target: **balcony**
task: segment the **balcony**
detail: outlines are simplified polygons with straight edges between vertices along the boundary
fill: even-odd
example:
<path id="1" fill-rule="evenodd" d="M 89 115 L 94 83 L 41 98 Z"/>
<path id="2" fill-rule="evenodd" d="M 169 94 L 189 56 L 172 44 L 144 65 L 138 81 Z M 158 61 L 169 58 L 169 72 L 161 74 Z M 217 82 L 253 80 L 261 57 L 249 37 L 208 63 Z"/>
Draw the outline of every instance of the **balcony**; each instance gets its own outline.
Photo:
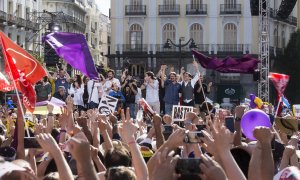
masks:
<path id="1" fill-rule="evenodd" d="M 0 11 L 0 20 L 5 21 L 6 21 L 7 17 L 7 13 L 3 11 Z"/>
<path id="2" fill-rule="evenodd" d="M 159 5 L 159 15 L 180 15 L 180 5 Z"/>
<path id="3" fill-rule="evenodd" d="M 86 28 L 86 24 L 82 21 L 77 18 L 76 18 L 73 16 L 66 14 L 64 14 L 64 18 L 67 20 L 65 21 L 76 25 L 80 27 L 81 29 L 85 29 Z"/>
<path id="4" fill-rule="evenodd" d="M 145 44 L 123 44 L 123 52 L 147 52 L 148 50 L 148 46 Z"/>
<path id="5" fill-rule="evenodd" d="M 230 53 L 235 54 L 243 54 L 244 50 L 244 44 L 217 44 L 217 53 L 220 54 L 224 53 L 226 54 Z"/>
<path id="6" fill-rule="evenodd" d="M 275 10 L 272 8 L 270 8 L 270 17 L 276 20 L 287 23 L 292 25 L 297 26 L 297 17 L 291 16 L 290 16 L 286 19 L 284 19 L 278 18 L 277 14 L 277 10 Z"/>
<path id="7" fill-rule="evenodd" d="M 223 15 L 241 15 L 242 11 L 241 13 L 241 4 L 221 4 L 220 7 L 220 14 Z"/>
<path id="8" fill-rule="evenodd" d="M 186 15 L 207 15 L 207 4 L 187 4 L 186 7 Z"/>
<path id="9" fill-rule="evenodd" d="M 34 23 L 30 20 L 26 20 L 26 28 L 29 29 L 33 29 L 34 27 Z"/>
<path id="10" fill-rule="evenodd" d="M 26 25 L 26 20 L 20 17 L 18 17 L 16 18 L 17 26 L 20 27 L 25 27 Z"/>
<path id="11" fill-rule="evenodd" d="M 7 17 L 7 21 L 11 24 L 15 24 L 16 22 L 16 16 L 12 15 L 13 14 L 8 14 Z"/>
<path id="12" fill-rule="evenodd" d="M 125 8 L 125 16 L 146 16 L 146 5 L 126 5 Z"/>

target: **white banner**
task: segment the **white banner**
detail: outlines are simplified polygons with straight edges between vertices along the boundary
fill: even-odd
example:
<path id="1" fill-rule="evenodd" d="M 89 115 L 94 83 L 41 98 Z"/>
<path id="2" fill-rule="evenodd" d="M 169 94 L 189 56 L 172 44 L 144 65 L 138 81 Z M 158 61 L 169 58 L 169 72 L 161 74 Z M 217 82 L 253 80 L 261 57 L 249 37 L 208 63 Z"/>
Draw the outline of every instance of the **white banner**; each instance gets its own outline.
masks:
<path id="1" fill-rule="evenodd" d="M 185 120 L 185 116 L 187 112 L 191 112 L 193 111 L 193 107 L 191 106 L 185 106 L 173 105 L 172 113 L 172 117 L 173 121 L 183 121 Z"/>
<path id="2" fill-rule="evenodd" d="M 296 104 L 294 105 L 293 106 L 293 112 L 295 117 L 299 118 L 300 116 L 300 104 Z"/>
<path id="3" fill-rule="evenodd" d="M 118 102 L 118 99 L 107 95 L 103 95 L 99 104 L 98 108 L 100 113 L 102 114 L 109 115 L 109 114 L 114 112 Z"/>

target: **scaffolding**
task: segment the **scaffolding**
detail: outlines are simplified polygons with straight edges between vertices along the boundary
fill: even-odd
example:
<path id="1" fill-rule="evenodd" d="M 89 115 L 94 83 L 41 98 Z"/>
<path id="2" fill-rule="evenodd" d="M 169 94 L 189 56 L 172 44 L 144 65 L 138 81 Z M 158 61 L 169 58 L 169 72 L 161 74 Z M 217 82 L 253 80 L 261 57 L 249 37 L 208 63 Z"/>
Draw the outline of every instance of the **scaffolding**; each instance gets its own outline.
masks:
<path id="1" fill-rule="evenodd" d="M 269 73 L 269 50 L 270 42 L 269 29 L 270 27 L 269 22 L 270 4 L 269 0 L 259 0 L 259 52 L 259 56 L 260 64 L 259 62 L 260 77 L 258 85 L 258 96 L 265 102 L 269 102 L 269 81 L 268 77 Z"/>

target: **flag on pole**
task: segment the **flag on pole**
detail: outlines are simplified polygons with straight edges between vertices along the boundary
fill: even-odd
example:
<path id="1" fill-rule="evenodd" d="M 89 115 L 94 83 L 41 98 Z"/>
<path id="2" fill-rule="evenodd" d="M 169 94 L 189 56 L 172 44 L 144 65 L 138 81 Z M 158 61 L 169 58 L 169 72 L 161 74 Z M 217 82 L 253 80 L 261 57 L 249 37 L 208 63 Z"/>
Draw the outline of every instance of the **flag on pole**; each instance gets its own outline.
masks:
<path id="1" fill-rule="evenodd" d="M 286 99 L 284 95 L 282 95 L 281 98 L 281 100 L 283 104 L 283 106 L 288 107 L 286 108 L 290 109 L 290 104 L 288 100 Z"/>
<path id="2" fill-rule="evenodd" d="M 3 52 L 5 60 L 5 70 L 8 75 L 8 78 L 16 83 L 17 90 L 21 92 L 24 105 L 30 112 L 33 112 L 35 107 L 36 95 L 33 85 L 38 81 L 42 79 L 46 74 L 44 68 L 40 65 L 38 61 L 34 58 L 22 48 L 16 44 L 10 39 L 0 30 L 0 35 L 2 47 Z"/>
<path id="3" fill-rule="evenodd" d="M 10 83 L 3 73 L 0 72 L 0 91 L 4 92 L 8 92 L 13 90 L 15 89 L 13 84 Z"/>
<path id="4" fill-rule="evenodd" d="M 196 57 L 203 68 L 215 70 L 219 72 L 226 73 L 242 73 L 249 74 L 254 73 L 257 68 L 257 66 L 259 61 L 257 59 L 253 58 L 249 55 L 245 55 L 244 57 L 237 59 L 235 59 L 231 57 L 227 57 L 223 60 L 215 58 L 205 56 L 199 52 L 192 50 L 193 55 Z"/>
<path id="5" fill-rule="evenodd" d="M 71 33 L 61 32 L 55 32 L 49 34 L 43 38 L 56 52 L 58 56 L 62 58 L 74 68 L 78 70 L 85 75 L 91 78 L 92 79 L 99 79 L 98 74 L 96 70 L 94 62 L 90 52 L 84 35 L 82 34 Z"/>
<path id="6" fill-rule="evenodd" d="M 278 97 L 281 97 L 284 92 L 289 81 L 289 76 L 284 74 L 274 73 L 270 73 L 269 76 L 269 78 L 273 83 L 278 94 Z"/>

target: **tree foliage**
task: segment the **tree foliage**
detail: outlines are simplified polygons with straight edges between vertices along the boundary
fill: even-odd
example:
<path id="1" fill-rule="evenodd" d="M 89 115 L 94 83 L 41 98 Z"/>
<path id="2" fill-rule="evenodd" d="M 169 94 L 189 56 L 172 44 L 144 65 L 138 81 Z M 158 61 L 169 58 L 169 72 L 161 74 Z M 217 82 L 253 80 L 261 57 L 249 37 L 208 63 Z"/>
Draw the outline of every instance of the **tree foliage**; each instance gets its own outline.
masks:
<path id="1" fill-rule="evenodd" d="M 286 74 L 290 76 L 290 80 L 285 92 L 285 94 L 292 104 L 300 104 L 300 30 L 297 31 L 293 33 L 292 33 L 288 44 L 284 50 L 284 54 L 283 55 L 276 58 L 274 65 L 274 72 Z"/>

